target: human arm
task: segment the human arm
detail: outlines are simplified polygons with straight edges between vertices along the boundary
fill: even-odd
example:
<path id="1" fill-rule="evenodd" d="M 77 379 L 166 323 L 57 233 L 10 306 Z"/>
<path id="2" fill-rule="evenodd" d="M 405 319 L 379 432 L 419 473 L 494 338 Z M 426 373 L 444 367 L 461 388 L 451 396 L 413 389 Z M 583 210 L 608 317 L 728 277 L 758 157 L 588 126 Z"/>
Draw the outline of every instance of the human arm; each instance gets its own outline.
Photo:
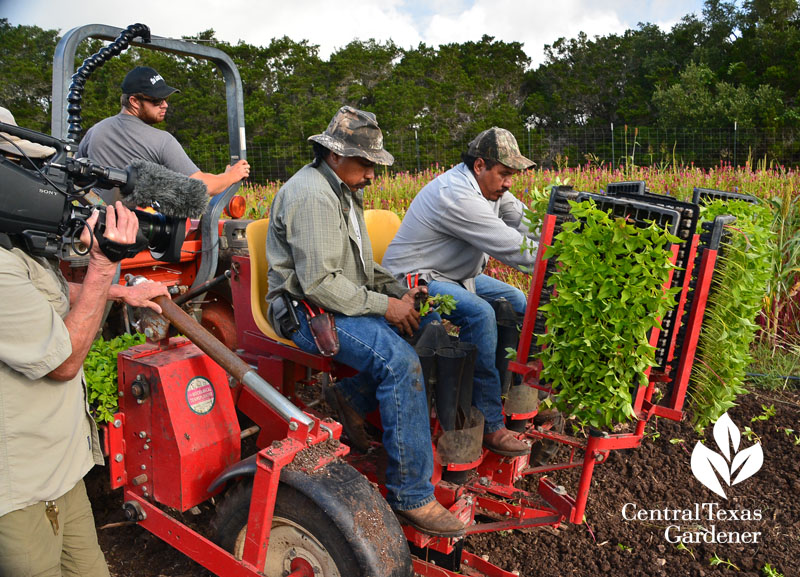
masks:
<path id="1" fill-rule="evenodd" d="M 152 281 L 148 279 L 147 281 L 133 286 L 128 286 L 117 284 L 112 284 L 108 290 L 107 300 L 124 303 L 134 307 L 147 307 L 160 314 L 162 312 L 160 306 L 151 300 L 158 296 L 170 296 L 167 286 L 161 283 Z M 70 287 L 70 300 L 71 304 L 77 300 L 82 288 L 82 284 L 74 283 L 69 283 Z"/>
<path id="2" fill-rule="evenodd" d="M 71 345 L 71 354 L 57 367 L 47 375 L 54 380 L 65 381 L 72 379 L 80 370 L 102 320 L 111 283 L 116 273 L 117 264 L 109 260 L 99 248 L 98 243 L 94 241 L 90 254 L 90 259 L 80 292 L 71 304 L 69 313 L 64 317 L 63 322 L 68 332 Z M 136 215 L 117 202 L 115 206 L 107 206 L 105 237 L 121 244 L 130 244 L 135 242 L 138 226 Z M 95 213 L 89 219 L 80 239 L 88 246 L 90 239 L 89 227 L 93 229 L 99 214 Z"/>
<path id="3" fill-rule="evenodd" d="M 272 207 L 267 249 L 270 266 L 285 276 L 294 275 L 304 296 L 325 309 L 350 316 L 373 315 L 383 316 L 387 310 L 389 296 L 370 289 L 359 256 L 348 235 L 348 227 L 338 197 L 327 188 L 327 183 L 317 181 L 312 175 L 308 181 L 296 180 L 293 187 L 280 193 Z"/>
<path id="4" fill-rule="evenodd" d="M 408 288 L 402 284 L 386 269 L 376 263 L 374 265 L 374 282 L 370 288 L 375 291 L 396 298 L 402 298 L 408 292 Z"/>
<path id="5" fill-rule="evenodd" d="M 246 160 L 242 159 L 233 165 L 229 165 L 223 173 L 215 174 L 198 171 L 190 175 L 190 177 L 200 180 L 206 184 L 209 196 L 214 196 L 223 192 L 233 184 L 249 177 L 250 169 L 250 165 Z"/>
<path id="6" fill-rule="evenodd" d="M 536 247 L 534 242 L 533 247 L 521 251 L 520 248 L 523 244 L 524 236 L 520 231 L 510 226 L 495 214 L 490 203 L 483 198 L 472 195 L 459 198 L 457 202 L 453 202 L 444 207 L 440 224 L 444 232 L 465 242 L 505 264 L 523 270 L 532 266 Z"/>

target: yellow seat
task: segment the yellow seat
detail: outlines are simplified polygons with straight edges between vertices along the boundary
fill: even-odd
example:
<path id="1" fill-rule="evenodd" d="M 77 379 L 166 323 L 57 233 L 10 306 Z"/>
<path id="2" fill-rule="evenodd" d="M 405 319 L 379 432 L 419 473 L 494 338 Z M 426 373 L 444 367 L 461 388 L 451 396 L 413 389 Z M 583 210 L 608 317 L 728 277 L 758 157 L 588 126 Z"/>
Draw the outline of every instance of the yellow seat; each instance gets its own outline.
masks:
<path id="1" fill-rule="evenodd" d="M 269 219 L 261 219 L 251 222 L 246 228 L 246 236 L 250 259 L 251 275 L 251 310 L 253 318 L 258 328 L 269 338 L 295 348 L 297 346 L 290 340 L 279 337 L 270 324 L 267 314 L 268 305 L 265 299 L 268 289 L 268 263 L 266 255 L 266 242 Z"/>
<path id="2" fill-rule="evenodd" d="M 268 305 L 265 299 L 268 291 L 268 263 L 266 255 L 266 242 L 269 219 L 261 219 L 251 222 L 246 228 L 246 236 L 250 259 L 251 275 L 251 310 L 253 318 L 258 328 L 269 338 L 295 348 L 297 346 L 290 340 L 279 337 L 269 322 L 267 314 Z M 401 222 L 399 216 L 388 210 L 372 209 L 365 211 L 364 216 L 373 251 L 373 257 L 376 262 L 381 263 L 385 251 L 399 228 Z"/>
<path id="3" fill-rule="evenodd" d="M 374 261 L 381 265 L 384 255 L 391 241 L 397 232 L 401 224 L 401 220 L 398 215 L 391 211 L 382 209 L 370 209 L 364 211 L 364 217 L 373 252 Z"/>

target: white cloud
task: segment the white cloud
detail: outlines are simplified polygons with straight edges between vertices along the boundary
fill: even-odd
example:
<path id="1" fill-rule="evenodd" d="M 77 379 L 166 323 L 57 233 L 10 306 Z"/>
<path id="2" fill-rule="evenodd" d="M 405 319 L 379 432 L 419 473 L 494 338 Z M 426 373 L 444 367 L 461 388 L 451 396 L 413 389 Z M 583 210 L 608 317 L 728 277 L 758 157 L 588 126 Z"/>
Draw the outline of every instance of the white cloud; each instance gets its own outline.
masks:
<path id="1" fill-rule="evenodd" d="M 385 41 L 391 39 L 401 47 L 414 47 L 421 42 L 435 46 L 445 43 L 476 41 L 486 33 L 499 40 L 522 42 L 534 65 L 543 62 L 543 47 L 561 37 L 574 38 L 581 30 L 591 37 L 622 32 L 642 21 L 654 22 L 667 30 L 686 13 L 702 11 L 702 0 L 613 0 L 600 3 L 583 0 L 561 0 L 557 2 L 539 2 L 520 0 L 345 0 L 330 1 L 316 0 L 261 1 L 247 0 L 140 0 L 134 2 L 110 2 L 106 0 L 0 0 L 0 17 L 7 17 L 12 24 L 34 24 L 44 28 L 60 29 L 62 33 L 76 26 L 95 22 L 124 28 L 135 22 L 147 23 L 154 35 L 170 37 L 191 36 L 212 27 L 218 38 L 234 44 L 240 40 L 255 45 L 267 46 L 272 38 L 285 36 L 319 45 L 323 59 L 355 39 Z"/>

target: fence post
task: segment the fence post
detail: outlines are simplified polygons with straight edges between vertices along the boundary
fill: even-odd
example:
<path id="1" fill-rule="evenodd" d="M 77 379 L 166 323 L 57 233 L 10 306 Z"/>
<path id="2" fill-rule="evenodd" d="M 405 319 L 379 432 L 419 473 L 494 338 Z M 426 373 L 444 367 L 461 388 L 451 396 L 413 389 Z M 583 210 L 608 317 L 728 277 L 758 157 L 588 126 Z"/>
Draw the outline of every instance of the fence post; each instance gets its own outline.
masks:
<path id="1" fill-rule="evenodd" d="M 610 125 L 611 129 L 611 133 L 612 161 L 612 170 L 614 169 L 615 165 L 615 157 L 614 136 L 614 126 L 613 121 Z"/>
<path id="2" fill-rule="evenodd" d="M 737 164 L 736 159 L 737 161 L 737 157 L 738 125 L 738 121 L 735 121 L 734 126 L 734 144 L 733 167 L 736 168 Z"/>
<path id="3" fill-rule="evenodd" d="M 417 172 L 421 172 L 420 159 L 420 154 L 417 129 L 415 128 L 414 132 L 415 136 L 416 161 L 417 167 Z"/>

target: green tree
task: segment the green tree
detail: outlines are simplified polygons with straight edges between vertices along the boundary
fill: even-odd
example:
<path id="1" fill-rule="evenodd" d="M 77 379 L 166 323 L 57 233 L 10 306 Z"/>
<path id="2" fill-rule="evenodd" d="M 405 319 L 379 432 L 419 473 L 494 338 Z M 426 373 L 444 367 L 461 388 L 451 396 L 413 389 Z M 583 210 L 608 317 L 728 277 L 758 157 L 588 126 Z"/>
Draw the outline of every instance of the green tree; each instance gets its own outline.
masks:
<path id="1" fill-rule="evenodd" d="M 58 31 L 42 29 L 36 26 L 13 26 L 3 17 L 0 21 L 0 92 L 3 96 L 2 105 L 11 111 L 18 125 L 49 133 L 50 119 L 50 99 L 52 75 L 52 62 L 54 50 L 58 36 Z"/>

